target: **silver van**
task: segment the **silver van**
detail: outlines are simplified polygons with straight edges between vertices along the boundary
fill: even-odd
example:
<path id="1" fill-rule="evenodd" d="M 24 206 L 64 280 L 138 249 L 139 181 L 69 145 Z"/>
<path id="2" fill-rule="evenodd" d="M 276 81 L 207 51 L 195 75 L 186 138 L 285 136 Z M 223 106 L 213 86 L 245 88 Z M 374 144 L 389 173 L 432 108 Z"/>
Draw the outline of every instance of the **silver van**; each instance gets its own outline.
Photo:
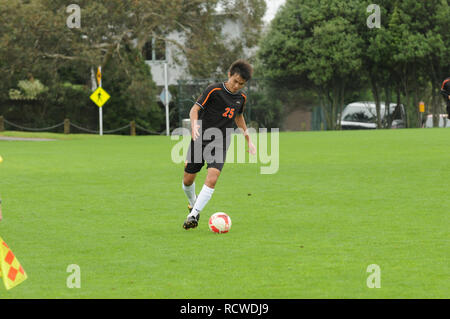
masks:
<path id="1" fill-rule="evenodd" d="M 342 129 L 377 129 L 376 105 L 375 102 L 363 101 L 365 102 L 356 102 L 348 104 L 344 109 L 341 116 L 341 125 Z M 398 108 L 396 103 L 390 103 L 389 109 L 389 113 L 393 118 L 391 128 L 405 128 L 406 124 L 406 113 L 403 105 L 399 105 Z M 382 123 L 386 121 L 385 116 L 385 102 L 380 102 L 380 111 L 382 119 Z"/>

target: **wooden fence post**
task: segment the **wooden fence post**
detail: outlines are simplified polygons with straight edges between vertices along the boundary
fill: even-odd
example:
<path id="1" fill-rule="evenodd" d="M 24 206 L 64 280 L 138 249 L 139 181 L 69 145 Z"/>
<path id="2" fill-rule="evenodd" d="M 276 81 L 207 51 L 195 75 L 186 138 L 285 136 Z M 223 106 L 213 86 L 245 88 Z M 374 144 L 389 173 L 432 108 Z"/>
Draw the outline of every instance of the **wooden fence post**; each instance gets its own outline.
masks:
<path id="1" fill-rule="evenodd" d="M 130 122 L 130 135 L 132 136 L 136 136 L 136 124 L 134 120 Z"/>
<path id="2" fill-rule="evenodd" d="M 70 134 L 70 119 L 64 119 L 64 134 Z"/>
<path id="3" fill-rule="evenodd" d="M 4 117 L 2 116 L 0 116 L 0 132 L 3 132 L 4 130 Z"/>

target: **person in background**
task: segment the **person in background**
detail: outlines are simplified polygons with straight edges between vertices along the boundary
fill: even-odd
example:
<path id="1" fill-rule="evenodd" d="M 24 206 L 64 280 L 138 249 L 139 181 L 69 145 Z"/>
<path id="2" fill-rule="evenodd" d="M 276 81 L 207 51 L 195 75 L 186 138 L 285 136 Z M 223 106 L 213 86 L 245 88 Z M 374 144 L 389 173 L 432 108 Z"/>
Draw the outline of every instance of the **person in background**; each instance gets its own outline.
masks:
<path id="1" fill-rule="evenodd" d="M 447 104 L 447 110 L 449 120 L 450 118 L 450 76 L 443 81 L 441 88 L 441 93 L 443 96 Z"/>

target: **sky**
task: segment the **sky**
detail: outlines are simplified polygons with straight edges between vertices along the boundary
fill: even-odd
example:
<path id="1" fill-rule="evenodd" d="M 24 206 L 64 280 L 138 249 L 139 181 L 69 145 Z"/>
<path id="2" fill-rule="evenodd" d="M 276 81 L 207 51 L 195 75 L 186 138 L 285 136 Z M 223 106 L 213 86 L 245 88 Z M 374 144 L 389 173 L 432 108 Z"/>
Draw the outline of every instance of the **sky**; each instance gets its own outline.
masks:
<path id="1" fill-rule="evenodd" d="M 281 5 L 285 3 L 285 0 L 266 0 L 267 8 L 265 16 L 263 18 L 264 21 L 268 23 L 269 22 L 273 19 L 278 9 Z"/>

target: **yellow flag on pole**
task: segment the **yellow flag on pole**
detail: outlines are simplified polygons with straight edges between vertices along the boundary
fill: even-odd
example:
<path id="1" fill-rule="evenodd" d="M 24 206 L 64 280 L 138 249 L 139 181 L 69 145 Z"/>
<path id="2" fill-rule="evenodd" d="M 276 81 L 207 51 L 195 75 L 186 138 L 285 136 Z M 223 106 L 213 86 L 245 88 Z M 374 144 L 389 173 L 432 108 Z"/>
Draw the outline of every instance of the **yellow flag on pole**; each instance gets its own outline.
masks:
<path id="1" fill-rule="evenodd" d="M 4 284 L 6 289 L 8 290 L 16 286 L 24 281 L 27 277 L 26 273 L 20 264 L 18 260 L 14 255 L 11 250 L 2 238 L 0 236 L 0 275 L 3 279 Z"/>

